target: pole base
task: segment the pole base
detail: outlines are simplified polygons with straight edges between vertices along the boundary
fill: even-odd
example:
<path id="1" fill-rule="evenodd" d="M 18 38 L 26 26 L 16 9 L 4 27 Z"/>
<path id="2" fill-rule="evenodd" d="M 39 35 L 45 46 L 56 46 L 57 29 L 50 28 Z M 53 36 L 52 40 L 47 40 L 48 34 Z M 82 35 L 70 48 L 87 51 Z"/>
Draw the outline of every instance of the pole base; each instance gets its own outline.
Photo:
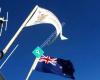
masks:
<path id="1" fill-rule="evenodd" d="M 0 59 L 4 58 L 3 57 L 3 51 L 0 51 Z"/>

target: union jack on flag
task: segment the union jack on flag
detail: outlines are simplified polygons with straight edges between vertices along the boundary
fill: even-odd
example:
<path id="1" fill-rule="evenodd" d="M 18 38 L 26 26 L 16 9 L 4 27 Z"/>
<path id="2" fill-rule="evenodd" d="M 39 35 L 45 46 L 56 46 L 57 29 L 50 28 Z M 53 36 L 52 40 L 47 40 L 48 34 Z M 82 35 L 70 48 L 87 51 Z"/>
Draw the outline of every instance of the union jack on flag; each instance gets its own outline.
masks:
<path id="1" fill-rule="evenodd" d="M 49 56 L 42 56 L 39 61 L 40 62 L 45 62 L 46 64 L 50 63 L 55 66 L 57 63 L 57 58 L 52 58 Z"/>

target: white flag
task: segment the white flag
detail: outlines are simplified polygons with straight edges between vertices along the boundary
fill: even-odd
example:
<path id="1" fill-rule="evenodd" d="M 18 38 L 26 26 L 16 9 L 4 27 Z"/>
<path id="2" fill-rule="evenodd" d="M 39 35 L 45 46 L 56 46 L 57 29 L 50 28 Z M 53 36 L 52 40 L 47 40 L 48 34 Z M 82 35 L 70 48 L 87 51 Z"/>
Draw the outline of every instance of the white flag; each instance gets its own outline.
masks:
<path id="1" fill-rule="evenodd" d="M 56 16 L 51 12 L 50 11 L 45 9 L 38 6 L 37 7 L 37 8 L 34 13 L 31 17 L 29 21 L 27 22 L 26 27 L 35 25 L 40 24 L 46 23 L 51 24 L 55 27 L 57 32 L 56 37 L 60 34 L 61 40 L 66 40 L 67 38 L 62 35 L 62 26 L 60 22 Z"/>

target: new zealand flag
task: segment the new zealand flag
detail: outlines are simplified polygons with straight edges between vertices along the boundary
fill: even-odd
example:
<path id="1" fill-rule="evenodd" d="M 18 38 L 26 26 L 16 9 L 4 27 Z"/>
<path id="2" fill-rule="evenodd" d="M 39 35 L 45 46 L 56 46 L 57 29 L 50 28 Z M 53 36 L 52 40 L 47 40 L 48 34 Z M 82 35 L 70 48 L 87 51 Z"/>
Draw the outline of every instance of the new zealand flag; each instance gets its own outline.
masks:
<path id="1" fill-rule="evenodd" d="M 74 80 L 75 79 L 74 74 L 75 70 L 74 70 L 72 62 L 70 60 L 66 60 L 59 58 L 55 58 L 48 56 L 42 56 L 39 61 L 38 66 L 37 64 L 36 70 L 42 72 L 55 74 L 65 77 L 70 78 Z"/>

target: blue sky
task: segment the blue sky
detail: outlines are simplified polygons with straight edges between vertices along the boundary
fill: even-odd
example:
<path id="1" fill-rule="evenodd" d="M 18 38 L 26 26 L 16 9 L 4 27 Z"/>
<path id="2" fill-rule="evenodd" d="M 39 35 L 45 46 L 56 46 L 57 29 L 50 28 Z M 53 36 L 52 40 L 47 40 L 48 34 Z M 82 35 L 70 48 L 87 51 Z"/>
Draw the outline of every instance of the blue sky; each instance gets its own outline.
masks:
<path id="1" fill-rule="evenodd" d="M 0 38 L 0 49 L 2 50 L 7 44 L 21 25 L 31 11 L 35 6 L 36 5 L 38 5 L 47 9 L 51 11 L 58 17 L 60 21 L 65 23 L 64 27 L 63 28 L 63 33 L 66 37 L 70 38 L 69 39 L 65 41 L 61 41 L 59 36 L 57 39 L 53 44 L 42 49 L 44 50 L 46 55 L 48 55 L 65 59 L 69 59 L 73 62 L 75 69 L 75 74 L 76 80 L 100 80 L 100 57 L 99 59 L 100 53 L 100 4 L 99 6 L 100 1 L 96 0 L 0 0 L 0 7 L 2 7 L 2 14 L 0 15 L 6 15 L 5 11 L 9 11 L 9 17 L 8 28 L 7 32 L 2 33 L 4 34 Z M 19 44 L 19 46 L 12 56 L 0 71 L 4 75 L 7 80 L 24 80 L 35 58 L 36 57 L 32 54 L 32 50 L 38 46 L 40 46 L 51 33 L 55 30 L 52 25 L 44 24 L 40 25 L 37 25 L 33 27 L 33 26 L 29 28 L 25 28 L 22 32 L 8 51 L 7 53 L 1 61 L 0 64 L 3 62 L 16 45 Z M 66 80 L 66 78 L 50 74 L 47 74 L 34 71 L 31 76 L 30 79 L 31 80 Z"/>

